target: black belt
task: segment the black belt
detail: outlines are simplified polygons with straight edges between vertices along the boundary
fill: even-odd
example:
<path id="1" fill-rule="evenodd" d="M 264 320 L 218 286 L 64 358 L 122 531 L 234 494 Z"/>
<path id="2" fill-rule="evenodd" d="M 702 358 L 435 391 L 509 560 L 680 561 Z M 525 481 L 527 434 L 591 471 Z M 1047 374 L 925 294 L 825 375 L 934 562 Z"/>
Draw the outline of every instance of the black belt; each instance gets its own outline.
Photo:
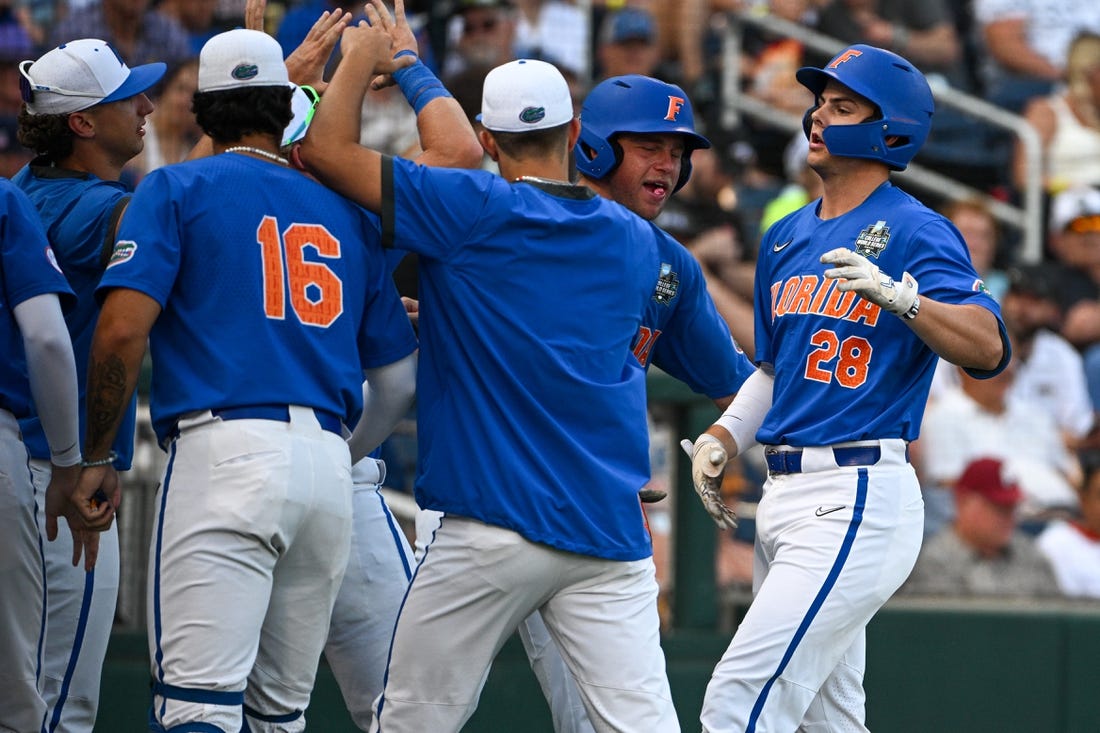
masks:
<path id="1" fill-rule="evenodd" d="M 769 448 L 764 451 L 769 474 L 789 474 L 802 472 L 802 448 L 788 449 Z M 881 457 L 881 447 L 876 445 L 862 446 L 838 447 L 832 448 L 836 465 L 845 467 L 877 464 Z M 908 447 L 905 454 L 908 461 Z"/>
<path id="2" fill-rule="evenodd" d="M 289 406 L 272 404 L 227 408 L 217 408 L 210 410 L 212 415 L 226 421 L 232 420 L 251 419 L 270 420 L 289 423 L 291 419 Z M 340 436 L 344 435 L 342 420 L 334 414 L 326 411 L 314 408 L 313 412 L 321 428 Z M 178 423 L 172 430 L 169 437 L 174 438 L 179 436 Z"/>

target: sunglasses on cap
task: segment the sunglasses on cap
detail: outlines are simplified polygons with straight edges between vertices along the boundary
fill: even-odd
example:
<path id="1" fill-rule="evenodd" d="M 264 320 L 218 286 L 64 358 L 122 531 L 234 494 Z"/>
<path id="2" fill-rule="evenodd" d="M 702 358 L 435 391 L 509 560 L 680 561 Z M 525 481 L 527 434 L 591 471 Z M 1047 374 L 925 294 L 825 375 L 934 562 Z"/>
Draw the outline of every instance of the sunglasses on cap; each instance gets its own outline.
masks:
<path id="1" fill-rule="evenodd" d="M 1100 232 L 1100 214 L 1091 214 L 1093 215 L 1082 216 L 1075 219 L 1066 226 L 1065 231 L 1076 233 L 1083 233 Z"/>
<path id="2" fill-rule="evenodd" d="M 19 81 L 22 100 L 29 104 L 34 102 L 36 92 L 48 92 L 67 96 L 91 98 L 99 98 L 104 95 L 98 93 L 74 91 L 51 85 L 34 82 L 28 74 L 29 67 L 35 62 L 27 59 L 19 64 L 20 77 Z"/>
<path id="3" fill-rule="evenodd" d="M 311 103 L 304 119 L 292 134 L 284 136 L 290 140 L 298 140 L 304 136 L 304 131 L 308 129 L 314 116 L 321 97 L 314 87 L 307 85 L 300 85 L 299 88 L 305 93 Z"/>
<path id="4" fill-rule="evenodd" d="M 29 74 L 29 69 L 37 61 L 33 60 L 24 60 L 17 65 L 20 75 L 19 83 L 22 100 L 26 103 L 33 104 L 35 100 L 35 92 L 45 92 L 74 97 L 93 98 L 103 98 L 103 94 L 98 92 L 80 91 L 69 90 L 64 88 L 34 81 Z M 117 50 L 109 43 L 104 45 L 112 52 L 119 63 L 125 66 L 125 62 Z M 58 48 L 65 48 L 64 44 Z"/>

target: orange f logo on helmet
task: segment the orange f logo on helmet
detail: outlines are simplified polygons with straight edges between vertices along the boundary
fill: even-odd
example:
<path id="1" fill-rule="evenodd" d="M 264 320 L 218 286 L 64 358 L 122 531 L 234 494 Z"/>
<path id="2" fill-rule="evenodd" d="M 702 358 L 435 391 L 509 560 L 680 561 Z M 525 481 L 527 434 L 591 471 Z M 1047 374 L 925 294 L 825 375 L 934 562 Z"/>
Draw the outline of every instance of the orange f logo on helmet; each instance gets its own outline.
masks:
<path id="1" fill-rule="evenodd" d="M 667 121 L 675 121 L 677 116 L 685 103 L 685 99 L 681 97 L 669 95 L 669 102 L 666 115 L 664 119 Z"/>
<path id="2" fill-rule="evenodd" d="M 827 68 L 833 69 L 838 67 L 841 64 L 853 58 L 861 56 L 863 52 L 853 49 L 847 49 L 829 64 Z"/>

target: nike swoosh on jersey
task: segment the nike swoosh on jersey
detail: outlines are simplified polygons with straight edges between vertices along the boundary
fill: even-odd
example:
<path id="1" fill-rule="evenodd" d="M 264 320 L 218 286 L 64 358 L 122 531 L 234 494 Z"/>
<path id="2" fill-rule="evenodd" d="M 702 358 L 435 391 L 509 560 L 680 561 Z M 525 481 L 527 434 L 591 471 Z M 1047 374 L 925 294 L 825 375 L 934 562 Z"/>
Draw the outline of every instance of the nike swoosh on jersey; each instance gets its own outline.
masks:
<path id="1" fill-rule="evenodd" d="M 785 248 L 793 242 L 793 239 L 790 239 L 785 242 L 778 244 L 773 245 L 773 252 L 779 252 Z"/>
<path id="2" fill-rule="evenodd" d="M 815 516 L 821 517 L 827 515 L 845 508 L 844 504 L 839 506 L 829 507 L 818 507 L 815 512 Z"/>

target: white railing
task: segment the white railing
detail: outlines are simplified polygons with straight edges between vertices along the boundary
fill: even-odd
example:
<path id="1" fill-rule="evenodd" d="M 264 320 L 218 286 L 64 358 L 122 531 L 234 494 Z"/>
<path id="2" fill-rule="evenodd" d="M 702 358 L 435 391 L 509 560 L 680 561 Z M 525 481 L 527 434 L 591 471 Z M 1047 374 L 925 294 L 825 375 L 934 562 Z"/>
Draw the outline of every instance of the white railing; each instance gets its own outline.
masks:
<path id="1" fill-rule="evenodd" d="M 1022 118 L 984 100 L 944 84 L 933 84 L 933 94 L 936 102 L 1013 133 L 1022 144 L 1028 173 L 1021 207 L 1008 204 L 940 173 L 914 163 L 896 175 L 915 187 L 954 199 L 978 198 L 984 201 L 999 222 L 1020 232 L 1022 245 L 1019 255 L 1024 262 L 1036 262 L 1041 259 L 1043 243 L 1042 206 L 1041 143 L 1034 128 Z M 827 56 L 833 56 L 847 45 L 837 39 L 823 35 L 807 27 L 773 16 L 744 11 L 729 14 L 723 51 L 722 122 L 726 128 L 734 128 L 743 114 L 793 134 L 802 129 L 802 119 L 741 92 L 741 53 L 743 28 L 749 26 L 796 39 L 806 47 Z"/>

